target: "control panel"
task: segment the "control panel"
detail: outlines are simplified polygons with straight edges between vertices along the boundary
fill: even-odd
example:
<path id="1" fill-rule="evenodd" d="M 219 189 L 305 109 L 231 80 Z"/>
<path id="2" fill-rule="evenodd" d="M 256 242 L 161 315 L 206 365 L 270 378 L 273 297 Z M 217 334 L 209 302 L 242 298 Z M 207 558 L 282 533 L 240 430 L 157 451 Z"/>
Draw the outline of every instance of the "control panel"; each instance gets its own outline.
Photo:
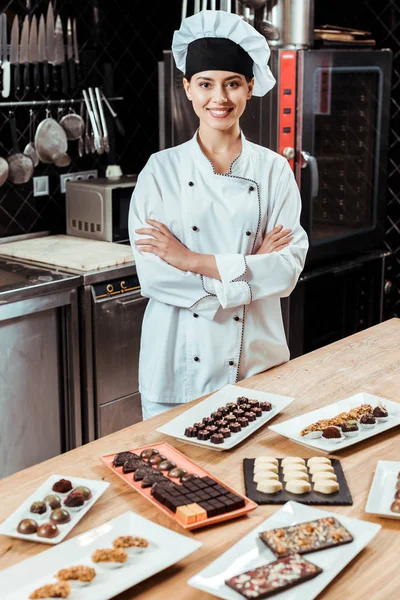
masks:
<path id="1" fill-rule="evenodd" d="M 295 147 L 296 98 L 296 69 L 297 55 L 296 51 L 287 51 L 285 50 L 280 52 L 280 66 L 279 71 L 280 75 L 279 88 L 279 100 L 278 104 L 279 108 L 278 133 L 278 152 L 287 159 L 293 171 L 294 169 Z"/>
<path id="2" fill-rule="evenodd" d="M 133 275 L 120 279 L 116 279 L 107 281 L 97 284 L 93 286 L 94 290 L 95 300 L 103 299 L 120 295 L 140 289 L 140 284 L 137 275 Z"/>

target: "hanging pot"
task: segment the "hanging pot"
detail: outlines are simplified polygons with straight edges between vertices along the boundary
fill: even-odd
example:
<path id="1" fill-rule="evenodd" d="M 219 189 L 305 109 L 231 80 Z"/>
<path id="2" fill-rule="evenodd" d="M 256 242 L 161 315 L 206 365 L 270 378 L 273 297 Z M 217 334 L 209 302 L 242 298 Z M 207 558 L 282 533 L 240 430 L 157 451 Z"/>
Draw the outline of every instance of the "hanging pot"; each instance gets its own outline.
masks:
<path id="1" fill-rule="evenodd" d="M 8 174 L 8 178 L 12 183 L 19 184 L 27 183 L 31 179 L 34 170 L 34 166 L 31 158 L 21 153 L 18 144 L 16 122 L 14 113 L 10 112 L 9 116 L 12 139 L 13 146 L 13 150 L 7 161 L 9 170 Z"/>
<path id="2" fill-rule="evenodd" d="M 36 131 L 35 138 L 35 143 L 36 151 L 41 162 L 48 164 L 55 162 L 59 156 L 67 151 L 68 143 L 65 131 L 56 120 L 51 117 L 50 110 L 46 108 L 46 117 L 39 125 Z"/>
<path id="3" fill-rule="evenodd" d="M 2 157 L 0 157 L 0 187 L 4 184 L 8 177 L 9 171 L 9 166 L 7 160 L 6 160 Z"/>

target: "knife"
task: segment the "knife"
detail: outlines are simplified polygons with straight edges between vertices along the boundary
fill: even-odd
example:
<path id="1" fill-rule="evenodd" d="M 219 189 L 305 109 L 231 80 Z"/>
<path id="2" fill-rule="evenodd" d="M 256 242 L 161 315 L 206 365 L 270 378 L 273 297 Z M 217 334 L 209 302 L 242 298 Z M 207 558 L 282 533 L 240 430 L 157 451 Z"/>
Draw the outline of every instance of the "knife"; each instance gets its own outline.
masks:
<path id="1" fill-rule="evenodd" d="M 77 36 L 77 29 L 76 18 L 74 18 L 73 21 L 73 44 L 74 58 L 76 73 L 77 73 L 78 87 L 80 87 L 82 82 L 82 76 L 80 64 L 79 54 L 79 50 Z"/>
<path id="2" fill-rule="evenodd" d="M 67 69 L 65 59 L 64 37 L 63 32 L 62 24 L 61 19 L 59 14 L 56 19 L 55 26 L 55 64 L 60 66 L 61 70 L 62 86 L 62 93 L 66 96 L 68 93 L 68 86 Z"/>
<path id="3" fill-rule="evenodd" d="M 39 92 L 40 88 L 40 74 L 39 70 L 38 47 L 38 39 L 37 22 L 36 15 L 33 15 L 31 21 L 29 43 L 29 58 L 30 62 L 34 65 L 34 74 L 33 78 L 34 82 L 34 88 L 35 92 Z"/>
<path id="4" fill-rule="evenodd" d="M 46 18 L 46 38 L 47 54 L 48 62 L 52 65 L 52 69 L 53 91 L 58 91 L 58 77 L 57 68 L 55 64 L 54 43 L 54 16 L 52 4 L 53 3 L 49 2 Z"/>
<path id="5" fill-rule="evenodd" d="M 24 70 L 24 90 L 26 94 L 30 89 L 29 56 L 29 17 L 30 16 L 26 15 L 23 22 L 21 37 L 20 54 L 20 63 L 25 65 Z"/>
<path id="6" fill-rule="evenodd" d="M 50 87 L 49 70 L 47 58 L 46 36 L 44 16 L 42 14 L 39 21 L 38 47 L 38 55 L 39 61 L 42 65 L 43 75 L 44 91 L 47 95 Z"/>
<path id="7" fill-rule="evenodd" d="M 70 90 L 75 93 L 76 86 L 75 67 L 73 57 L 73 50 L 72 31 L 72 27 L 71 20 L 72 19 L 68 18 L 67 25 L 67 54 L 68 62 L 69 78 Z"/>
<path id="8" fill-rule="evenodd" d="M 8 59 L 7 31 L 7 18 L 5 13 L 1 14 L 2 20 L 1 24 L 2 34 L 1 38 L 2 44 L 1 54 L 2 58 L 2 97 L 7 98 L 10 93 L 10 63 Z"/>
<path id="9" fill-rule="evenodd" d="M 20 70 L 18 53 L 19 51 L 19 20 L 18 15 L 16 15 L 13 22 L 11 34 L 10 57 L 10 62 L 13 66 L 14 76 L 14 94 L 18 96 L 20 89 Z"/>

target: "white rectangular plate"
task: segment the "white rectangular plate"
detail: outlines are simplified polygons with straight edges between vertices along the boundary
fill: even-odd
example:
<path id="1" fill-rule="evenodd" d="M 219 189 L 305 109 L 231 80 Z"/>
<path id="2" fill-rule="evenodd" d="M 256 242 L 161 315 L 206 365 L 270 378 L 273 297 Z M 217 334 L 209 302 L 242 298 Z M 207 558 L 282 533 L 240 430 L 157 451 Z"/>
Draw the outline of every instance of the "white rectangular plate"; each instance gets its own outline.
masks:
<path id="1" fill-rule="evenodd" d="M 324 452 L 335 452 L 375 436 L 396 426 L 400 425 L 400 404 L 394 402 L 365 392 L 362 392 L 355 395 L 302 415 L 269 427 L 273 431 L 290 439 L 295 442 L 308 447 L 318 449 Z M 331 418 L 342 412 L 346 412 L 355 407 L 361 404 L 370 404 L 374 407 L 378 405 L 379 401 L 383 403 L 389 414 L 389 420 L 383 423 L 377 423 L 373 429 L 364 430 L 360 428 L 357 437 L 344 437 L 338 442 L 331 442 L 322 438 L 312 439 L 307 439 L 300 436 L 300 431 L 309 425 L 319 420 Z"/>
<path id="2" fill-rule="evenodd" d="M 241 387 L 234 385 L 226 385 L 203 401 L 194 406 L 167 423 L 157 429 L 157 431 L 176 438 L 185 442 L 219 451 L 227 450 L 231 449 L 248 437 L 293 402 L 293 398 Z M 230 438 L 226 438 L 223 444 L 217 445 L 210 442 L 209 440 L 205 441 L 197 440 L 197 438 L 189 438 L 184 435 L 185 429 L 197 422 L 201 422 L 204 417 L 210 416 L 210 414 L 229 402 L 235 402 L 239 396 L 244 396 L 260 401 L 269 401 L 272 405 L 272 410 L 268 412 L 264 412 L 261 416 L 237 433 L 233 433 Z"/>
<path id="3" fill-rule="evenodd" d="M 110 484 L 102 481 L 56 474 L 51 476 L 8 517 L 0 526 L 0 534 L 25 540 L 30 542 L 32 541 L 54 545 L 60 543 L 83 517 L 104 492 Z M 70 512 L 71 518 L 70 522 L 58 526 L 60 532 L 58 536 L 52 539 L 40 537 L 36 534 L 29 535 L 25 535 L 18 533 L 17 526 L 22 519 L 29 518 L 34 519 L 40 525 L 48 521 L 52 509 L 48 509 L 46 516 L 39 519 L 37 515 L 30 513 L 30 506 L 35 501 L 41 501 L 49 494 L 58 494 L 52 491 L 52 486 L 60 479 L 67 479 L 71 481 L 73 488 L 83 485 L 89 488 L 92 492 L 92 498 L 85 502 L 82 509 L 76 512 L 71 511 L 65 507 Z M 60 495 L 62 507 L 66 495 Z"/>
<path id="4" fill-rule="evenodd" d="M 292 525 L 328 516 L 334 516 L 354 536 L 354 541 L 348 544 L 304 555 L 306 559 L 323 569 L 323 572 L 313 579 L 273 596 L 282 600 L 313 600 L 356 555 L 370 542 L 380 529 L 380 525 L 332 513 L 304 505 L 293 501 L 289 501 L 273 515 L 254 529 L 215 561 L 189 580 L 187 584 L 226 600 L 237 600 L 244 599 L 241 595 L 224 584 L 225 580 L 246 571 L 263 565 L 276 560 L 275 556 L 259 538 L 259 532 Z"/>
<path id="5" fill-rule="evenodd" d="M 400 461 L 378 461 L 372 484 L 370 490 L 366 506 L 365 512 L 388 518 L 400 519 L 400 514 L 393 513 L 390 509 L 396 490 L 396 484 L 400 470 Z"/>
<path id="6" fill-rule="evenodd" d="M 71 587 L 71 598 L 90 600 L 107 600 L 177 562 L 184 558 L 199 548 L 202 544 L 154 523 L 128 510 L 127 512 L 60 545 L 23 561 L 5 570 L 0 572 L 0 583 L 1 597 L 10 600 L 20 600 L 28 597 L 36 589 L 44 585 L 57 582 L 55 575 L 60 569 L 76 565 L 92 566 L 96 571 L 96 576 L 92 583 L 79 589 Z M 91 555 L 95 549 L 111 547 L 114 539 L 122 535 L 142 536 L 150 543 L 143 553 L 131 556 L 121 568 L 106 569 L 91 561 Z"/>

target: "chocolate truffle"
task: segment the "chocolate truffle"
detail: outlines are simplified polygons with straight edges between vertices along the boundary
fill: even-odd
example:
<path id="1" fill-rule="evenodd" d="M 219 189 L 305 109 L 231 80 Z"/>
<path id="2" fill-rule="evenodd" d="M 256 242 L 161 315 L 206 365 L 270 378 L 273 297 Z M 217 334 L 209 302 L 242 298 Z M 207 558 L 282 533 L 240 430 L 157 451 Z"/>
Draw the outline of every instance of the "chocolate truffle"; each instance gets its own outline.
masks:
<path id="1" fill-rule="evenodd" d="M 187 427 L 185 430 L 184 435 L 189 438 L 196 437 L 197 435 L 198 430 L 194 427 Z"/>
<path id="2" fill-rule="evenodd" d="M 156 449 L 152 448 L 148 448 L 148 449 L 143 450 L 140 455 L 140 458 L 145 459 L 145 460 L 148 459 L 153 456 L 159 454 L 159 451 Z"/>
<path id="3" fill-rule="evenodd" d="M 210 437 L 210 433 L 208 430 L 204 429 L 200 429 L 198 432 L 197 437 L 198 440 L 205 441 L 209 439 Z"/>
<path id="4" fill-rule="evenodd" d="M 388 416 L 388 411 L 383 407 L 378 406 L 373 409 L 373 416 L 379 418 L 387 418 Z"/>
<path id="5" fill-rule="evenodd" d="M 224 442 L 224 437 L 223 435 L 219 433 L 216 433 L 211 436 L 210 441 L 215 444 L 220 444 Z"/>
<path id="6" fill-rule="evenodd" d="M 129 459 L 132 458 L 139 458 L 134 453 L 127 451 L 116 454 L 113 461 L 113 465 L 114 467 L 118 467 L 123 466 L 124 462 Z"/>
<path id="7" fill-rule="evenodd" d="M 357 422 L 358 421 L 352 420 L 347 420 L 342 426 L 341 424 L 341 428 L 342 432 L 347 433 L 358 431 L 359 429 Z"/>
<path id="8" fill-rule="evenodd" d="M 18 524 L 17 531 L 20 533 L 26 535 L 30 535 L 36 533 L 38 528 L 38 524 L 32 519 L 24 519 Z"/>
<path id="9" fill-rule="evenodd" d="M 59 535 L 59 530 L 57 526 L 51 523 L 45 523 L 41 525 L 40 525 L 38 529 L 37 530 L 37 534 L 39 537 L 48 538 L 53 538 Z"/>
<path id="10" fill-rule="evenodd" d="M 70 492 L 73 488 L 71 481 L 65 479 L 61 479 L 55 483 L 52 488 L 52 491 L 59 493 L 66 493 Z"/>
<path id="11" fill-rule="evenodd" d="M 60 508 L 52 511 L 50 515 L 50 521 L 55 524 L 64 524 L 70 521 L 71 519 L 70 513 L 67 510 Z"/>
<path id="12" fill-rule="evenodd" d="M 148 462 L 152 465 L 156 465 L 165 460 L 166 460 L 166 456 L 159 454 L 157 455 L 155 455 L 149 458 Z"/>
<path id="13" fill-rule="evenodd" d="M 40 501 L 37 501 L 33 502 L 30 508 L 30 512 L 35 514 L 39 514 L 39 515 L 43 514 L 47 511 L 47 507 L 45 502 Z"/>
<path id="14" fill-rule="evenodd" d="M 180 478 L 187 473 L 187 469 L 177 467 L 172 469 L 168 472 L 168 476 L 172 478 Z"/>
<path id="15" fill-rule="evenodd" d="M 237 421 L 240 425 L 242 427 L 247 427 L 249 423 L 247 418 L 243 416 L 238 418 Z"/>
<path id="16" fill-rule="evenodd" d="M 84 497 L 82 493 L 72 491 L 67 497 L 64 502 L 64 505 L 68 507 L 75 508 L 83 506 L 84 502 Z"/>
<path id="17" fill-rule="evenodd" d="M 176 467 L 176 463 L 172 461 L 168 460 L 165 460 L 161 462 L 155 467 L 160 471 L 169 471 L 174 468 Z"/>
<path id="18" fill-rule="evenodd" d="M 226 427 L 222 427 L 221 429 L 220 427 L 219 433 L 223 435 L 224 439 L 225 438 L 231 437 L 231 433 L 230 429 Z"/>
<path id="19" fill-rule="evenodd" d="M 44 502 L 47 502 L 52 510 L 56 509 L 61 507 L 61 500 L 59 496 L 52 494 L 50 494 L 44 498 Z"/>
<path id="20" fill-rule="evenodd" d="M 326 439 L 336 439 L 341 438 L 341 433 L 338 427 L 334 426 L 327 426 L 323 431 L 322 436 Z"/>
<path id="21" fill-rule="evenodd" d="M 90 489 L 88 487 L 84 486 L 76 486 L 78 487 L 74 488 L 73 492 L 77 492 L 82 494 L 84 498 L 85 501 L 87 501 L 92 497 L 92 493 Z"/>
<path id="22" fill-rule="evenodd" d="M 395 513 L 400 513 L 400 502 L 399 500 L 395 500 L 391 505 L 390 510 Z"/>
<path id="23" fill-rule="evenodd" d="M 262 401 L 261 403 L 260 401 L 260 407 L 264 413 L 264 411 L 271 411 L 272 409 L 272 405 L 271 403 L 266 401 Z"/>
<path id="24" fill-rule="evenodd" d="M 230 429 L 232 433 L 236 433 L 241 431 L 241 426 L 238 421 L 233 421 L 233 422 L 229 424 L 229 429 Z"/>
<path id="25" fill-rule="evenodd" d="M 372 425 L 376 424 L 376 420 L 374 416 L 370 414 L 362 414 L 360 418 L 360 424 L 368 425 Z"/>
<path id="26" fill-rule="evenodd" d="M 186 483 L 194 479 L 198 479 L 200 477 L 196 474 L 192 473 L 187 473 L 180 478 L 181 483 Z"/>
<path id="27" fill-rule="evenodd" d="M 247 397 L 238 397 L 236 403 L 239 405 L 243 404 L 247 404 L 249 400 Z"/>
<path id="28" fill-rule="evenodd" d="M 237 409 L 237 404 L 235 403 L 227 403 L 226 406 L 226 408 L 230 414 L 233 410 Z"/>
<path id="29" fill-rule="evenodd" d="M 248 411 L 250 412 L 245 412 L 244 416 L 247 418 L 249 422 L 254 422 L 256 420 L 256 416 L 254 412 L 252 411 Z"/>
<path id="30" fill-rule="evenodd" d="M 400 489 L 396 490 L 394 497 L 396 500 L 400 500 L 400 490 L 398 490 Z"/>

